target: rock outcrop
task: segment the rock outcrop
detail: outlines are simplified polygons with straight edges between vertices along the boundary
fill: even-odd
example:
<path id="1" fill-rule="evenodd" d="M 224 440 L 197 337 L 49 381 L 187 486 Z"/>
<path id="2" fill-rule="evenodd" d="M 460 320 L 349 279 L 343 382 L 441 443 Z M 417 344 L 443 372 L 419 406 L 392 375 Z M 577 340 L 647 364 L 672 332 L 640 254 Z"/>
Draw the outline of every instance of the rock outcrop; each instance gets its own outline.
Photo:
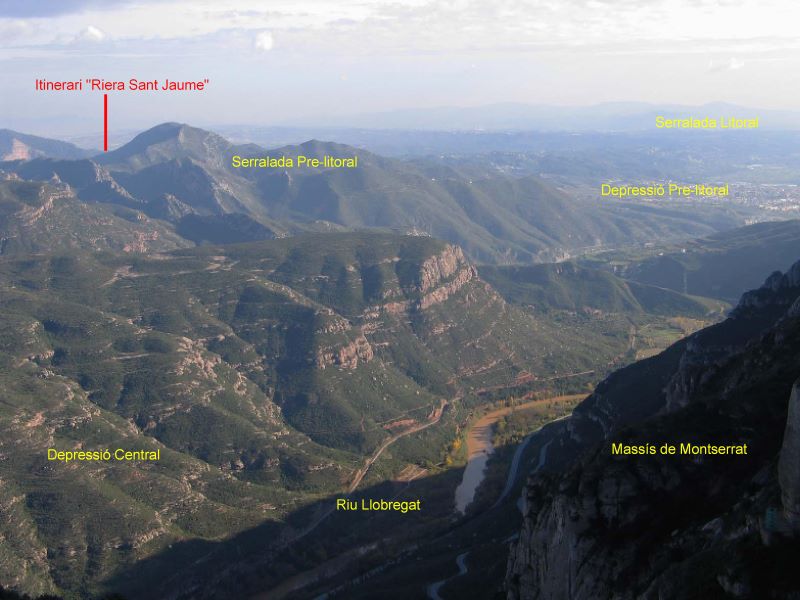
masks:
<path id="1" fill-rule="evenodd" d="M 788 410 L 788 415 L 778 467 L 779 480 L 781 489 L 782 503 L 786 521 L 794 529 L 800 528 L 800 380 L 793 387 Z"/>
<path id="2" fill-rule="evenodd" d="M 441 252 L 425 260 L 420 266 L 415 283 L 405 287 L 401 292 L 388 293 L 387 297 L 405 296 L 406 300 L 396 300 L 384 302 L 382 304 L 368 307 L 360 317 L 366 321 L 377 318 L 383 313 L 395 315 L 416 311 L 423 311 L 435 305 L 443 303 L 471 282 L 478 279 L 477 270 L 467 260 L 459 246 L 447 245 Z"/>
<path id="3" fill-rule="evenodd" d="M 447 245 L 443 251 L 426 260 L 421 264 L 419 278 L 418 290 L 423 293 L 435 287 L 438 287 L 442 281 L 450 277 L 462 268 L 466 264 L 466 260 L 460 247 L 452 245 Z"/>
<path id="4" fill-rule="evenodd" d="M 359 334 L 356 338 L 348 343 L 335 347 L 322 349 L 317 352 L 315 363 L 315 367 L 323 369 L 329 366 L 339 366 L 346 369 L 354 369 L 359 365 L 359 361 L 366 363 L 370 361 L 374 356 L 373 349 L 363 334 Z"/>
<path id="5" fill-rule="evenodd" d="M 358 325 L 356 331 L 360 330 L 353 340 L 349 338 L 338 344 L 327 345 L 317 350 L 313 361 L 316 367 L 323 369 L 330 366 L 337 366 L 348 369 L 354 369 L 361 363 L 366 363 L 373 359 L 374 351 L 364 334 L 371 335 L 383 328 L 379 318 L 385 314 L 396 316 L 418 311 L 424 311 L 435 305 L 444 303 L 470 283 L 478 279 L 477 271 L 467 260 L 459 247 L 447 244 L 441 251 L 420 263 L 414 284 L 401 288 L 388 288 L 382 294 L 388 301 L 367 308 L 355 321 Z M 353 329 L 353 325 L 344 319 L 335 319 L 316 332 L 324 334 L 338 333 L 345 334 Z M 390 262 L 396 263 L 398 259 Z"/>

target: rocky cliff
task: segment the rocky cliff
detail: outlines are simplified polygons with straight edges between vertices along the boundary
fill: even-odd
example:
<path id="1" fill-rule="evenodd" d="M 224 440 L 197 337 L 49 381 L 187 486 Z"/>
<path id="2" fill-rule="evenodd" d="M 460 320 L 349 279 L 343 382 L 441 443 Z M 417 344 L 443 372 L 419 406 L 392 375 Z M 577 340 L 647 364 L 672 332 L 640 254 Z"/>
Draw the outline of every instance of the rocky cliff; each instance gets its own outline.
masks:
<path id="1" fill-rule="evenodd" d="M 788 415 L 778 467 L 779 479 L 782 495 L 782 503 L 787 524 L 793 529 L 800 529 L 800 380 L 793 387 L 789 405 Z"/>
<path id="2" fill-rule="evenodd" d="M 785 274 L 772 274 L 760 289 L 747 293 L 728 320 L 691 336 L 660 355 L 612 374 L 579 408 L 556 442 L 560 450 L 542 474 L 530 479 L 526 493 L 524 524 L 518 541 L 511 547 L 506 584 L 509 599 L 614 598 L 800 598 L 800 579 L 790 565 L 798 556 L 798 543 L 791 536 L 800 510 L 800 432 L 797 388 L 792 386 L 800 373 L 799 262 Z M 661 454 L 659 448 L 664 444 L 747 445 L 747 455 Z M 613 444 L 655 447 L 655 454 L 623 455 L 613 453 Z"/>

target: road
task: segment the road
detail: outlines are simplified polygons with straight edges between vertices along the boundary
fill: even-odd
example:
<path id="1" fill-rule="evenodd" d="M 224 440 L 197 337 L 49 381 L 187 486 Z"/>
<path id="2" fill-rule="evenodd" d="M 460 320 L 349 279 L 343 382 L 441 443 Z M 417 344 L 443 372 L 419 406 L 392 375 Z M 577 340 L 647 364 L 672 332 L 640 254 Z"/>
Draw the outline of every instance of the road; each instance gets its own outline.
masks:
<path id="1" fill-rule="evenodd" d="M 426 590 L 429 600 L 443 600 L 437 591 L 449 580 L 463 575 L 468 572 L 468 568 L 466 564 L 466 558 L 470 552 L 465 552 L 456 556 L 456 564 L 459 570 L 457 574 L 445 579 L 436 582 L 427 586 Z"/>
<path id="2" fill-rule="evenodd" d="M 448 404 L 448 400 L 442 399 L 439 407 L 434 410 L 430 418 L 423 423 L 415 425 L 395 434 L 383 442 L 379 448 L 366 460 L 364 466 L 357 471 L 347 489 L 348 496 L 356 490 L 371 466 L 380 456 L 384 450 L 401 438 L 423 430 L 438 423 L 442 416 L 445 408 Z M 323 569 L 320 567 L 291 578 L 277 587 L 264 593 L 252 596 L 252 600 L 278 600 L 314 581 Z M 281 549 L 295 543 L 313 531 L 329 517 L 335 510 L 335 505 L 332 501 L 329 506 L 317 515 L 315 519 L 305 527 L 283 541 L 277 549 Z M 346 554 L 339 558 L 328 562 L 324 565 L 330 576 L 332 568 L 341 568 L 349 562 L 343 558 Z M 357 549 L 359 553 L 362 549 Z"/>
<path id="3" fill-rule="evenodd" d="M 295 576 L 266 592 L 252 596 L 253 600 L 279 600 L 304 587 L 322 578 L 331 576 L 345 567 L 357 556 L 361 555 L 369 546 L 365 546 L 346 553 L 312 570 Z M 401 438 L 423 430 L 436 424 L 440 421 L 444 411 L 449 402 L 443 399 L 440 405 L 425 422 L 415 425 L 393 435 L 382 443 L 365 462 L 363 466 L 357 471 L 347 488 L 347 495 L 351 494 L 356 490 L 371 467 L 386 449 Z M 335 511 L 335 506 L 332 502 L 326 509 L 319 513 L 313 521 L 280 544 L 279 550 L 296 542 L 313 531 Z M 505 407 L 491 412 L 483 417 L 496 416 L 496 420 L 513 411 L 532 407 L 538 403 L 567 398 L 567 396 L 527 402 L 513 407 Z M 466 559 L 468 551 L 457 556 L 456 561 L 459 571 L 453 578 L 467 573 Z M 439 598 L 438 591 L 447 579 L 426 586 L 430 598 Z M 510 470 L 509 477 L 512 488 L 522 459 L 518 458 L 514 468 Z M 490 443 L 491 445 L 491 427 L 489 427 Z"/>
<path id="4" fill-rule="evenodd" d="M 540 428 L 535 431 L 531 432 L 518 446 L 512 461 L 505 487 L 501 495 L 492 506 L 490 510 L 496 507 L 506 498 L 513 488 L 515 483 L 518 472 L 522 454 L 527 446 L 533 438 L 542 428 Z M 464 575 L 469 571 L 465 561 L 470 551 L 457 555 L 456 561 L 459 571 L 457 574 L 430 584 L 426 588 L 426 592 L 429 600 L 444 600 L 439 594 L 439 590 L 443 587 L 446 582 L 456 577 Z M 538 472 L 545 464 L 548 449 L 553 440 L 551 438 L 540 450 L 537 465 L 532 469 L 531 474 Z M 567 418 L 571 415 L 565 415 L 546 424 L 554 423 Z"/>
<path id="5" fill-rule="evenodd" d="M 439 422 L 446 406 L 449 402 L 443 398 L 438 409 L 435 409 L 431 418 L 425 422 L 411 427 L 395 434 L 383 442 L 383 443 L 365 462 L 364 466 L 357 471 L 352 481 L 347 490 L 347 495 L 351 494 L 355 491 L 374 462 L 379 458 L 383 451 L 399 439 L 403 437 L 423 430 Z"/>
<path id="6" fill-rule="evenodd" d="M 569 417 L 571 415 L 565 415 L 549 422 L 526 436 L 522 442 L 517 447 L 510 467 L 505 486 L 501 494 L 491 508 L 498 506 L 508 495 L 512 490 L 516 481 L 521 460 L 523 453 L 535 434 L 539 432 L 546 425 L 560 421 Z M 551 439 L 540 451 L 537 466 L 532 470 L 532 474 L 536 472 L 543 466 L 546 459 L 547 449 L 552 441 Z"/>
<path id="7" fill-rule="evenodd" d="M 512 460 L 504 489 L 500 496 L 489 510 L 493 509 L 500 505 L 513 489 L 516 482 L 523 453 L 536 434 L 538 433 L 547 425 L 569 418 L 572 415 L 565 415 L 547 423 L 536 430 L 528 434 L 518 446 Z M 457 574 L 435 582 L 426 586 L 426 593 L 429 600 L 445 600 L 440 596 L 439 591 L 447 581 L 467 573 L 468 569 L 465 561 L 470 551 L 457 555 L 456 562 L 459 570 Z M 551 439 L 540 448 L 536 466 L 532 469 L 531 473 L 537 472 L 545 465 L 548 449 L 553 440 Z M 540 400 L 517 406 L 516 409 L 527 407 Z M 507 409 L 502 409 L 497 411 L 508 415 Z M 518 504 L 521 513 L 523 508 Z M 491 412 L 484 416 L 495 414 Z"/>

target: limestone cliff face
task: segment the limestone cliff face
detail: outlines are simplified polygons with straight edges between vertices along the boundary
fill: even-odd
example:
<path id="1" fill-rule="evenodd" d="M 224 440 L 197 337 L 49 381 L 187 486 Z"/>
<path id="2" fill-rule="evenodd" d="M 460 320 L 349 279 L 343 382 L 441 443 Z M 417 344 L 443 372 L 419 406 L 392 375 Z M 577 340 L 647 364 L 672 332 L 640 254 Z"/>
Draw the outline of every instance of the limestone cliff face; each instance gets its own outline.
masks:
<path id="1" fill-rule="evenodd" d="M 800 381 L 794 383 L 789 404 L 787 420 L 780 457 L 778 469 L 784 513 L 788 522 L 796 529 L 800 527 Z"/>
<path id="2" fill-rule="evenodd" d="M 497 304 L 496 311 L 501 312 L 506 308 L 505 302 L 490 286 L 479 279 L 477 271 L 468 261 L 460 247 L 446 244 L 440 251 L 421 262 L 412 283 L 402 286 L 389 284 L 382 293 L 385 300 L 379 304 L 369 306 L 356 317 L 349 320 L 343 318 L 327 324 L 316 332 L 322 334 L 341 334 L 339 341 L 322 345 L 315 352 L 311 362 L 318 368 L 337 367 L 353 369 L 372 360 L 376 354 L 369 340 L 395 326 L 394 319 L 406 317 L 414 313 L 424 313 L 433 307 L 443 304 L 459 293 L 466 306 L 473 302 L 483 303 L 488 302 Z M 430 325 L 431 332 L 448 330 L 449 325 L 436 317 Z M 399 262 L 399 257 L 383 262 Z"/>
<path id="3" fill-rule="evenodd" d="M 378 305 L 368 307 L 360 317 L 366 321 L 377 318 L 383 313 L 395 315 L 418 310 L 424 310 L 446 301 L 472 281 L 478 278 L 478 272 L 467 260 L 459 246 L 447 245 L 441 252 L 425 260 L 420 266 L 416 282 L 404 288 L 401 293 L 407 299 L 388 301 Z M 389 294 L 393 297 L 401 294 Z"/>
<path id="4" fill-rule="evenodd" d="M 53 210 L 56 201 L 68 198 L 75 198 L 74 193 L 68 185 L 64 185 L 59 182 L 55 185 L 40 188 L 39 199 L 40 203 L 38 207 L 34 207 L 26 206 L 15 216 L 19 218 L 22 225 L 28 227 L 32 225 L 43 216 Z"/>
<path id="5" fill-rule="evenodd" d="M 786 274 L 776 272 L 770 275 L 761 288 L 745 293 L 730 316 L 739 323 L 736 328 L 712 327 L 691 337 L 680 360 L 680 365 L 665 389 L 665 411 L 673 411 L 685 406 L 694 393 L 714 378 L 720 367 L 728 361 L 730 357 L 738 353 L 762 331 L 766 329 L 784 314 L 789 317 L 788 309 L 797 298 L 800 287 L 800 263 L 795 263 Z"/>
<path id="6" fill-rule="evenodd" d="M 21 160 L 28 160 L 35 156 L 35 152 L 27 145 L 23 142 L 15 138 L 11 142 L 11 148 L 7 153 L 0 155 L 0 160 L 6 161 Z"/>
<path id="7" fill-rule="evenodd" d="M 420 264 L 415 283 L 402 289 L 390 288 L 383 294 L 387 300 L 381 304 L 368 307 L 352 324 L 343 318 L 327 326 L 318 333 L 342 333 L 358 330 L 357 336 L 342 343 L 324 346 L 317 351 L 314 361 L 315 367 L 322 368 L 334 366 L 350 369 L 356 368 L 359 364 L 368 362 L 374 358 L 374 351 L 364 334 L 370 335 L 383 327 L 380 317 L 386 314 L 395 316 L 416 311 L 424 311 L 435 305 L 445 302 L 464 287 L 477 279 L 477 271 L 467 260 L 459 246 L 447 245 L 442 251 L 428 258 Z"/>
<path id="8" fill-rule="evenodd" d="M 417 302 L 416 307 L 422 311 L 436 304 L 442 303 L 448 299 L 476 277 L 478 272 L 470 265 L 464 265 L 458 272 L 456 276 L 450 281 L 433 289 L 427 293 Z"/>
<path id="9" fill-rule="evenodd" d="M 438 286 L 444 280 L 450 277 L 465 266 L 466 262 L 463 252 L 460 247 L 448 244 L 442 252 L 424 261 L 421 266 L 420 271 L 418 290 L 422 292 L 426 292 L 431 289 Z"/>
<path id="10" fill-rule="evenodd" d="M 508 599 L 540 599 L 649 598 L 661 600 L 689 598 L 700 592 L 704 597 L 785 598 L 785 589 L 800 590 L 800 577 L 791 569 L 770 579 L 762 577 L 756 565 L 783 560 L 762 542 L 764 516 L 780 497 L 787 520 L 796 527 L 800 516 L 800 329 L 800 267 L 798 262 L 785 274 L 772 274 L 763 287 L 745 295 L 728 320 L 694 335 L 660 355 L 618 371 L 597 387 L 554 441 L 547 458 L 555 461 L 530 480 L 526 490 L 524 523 L 518 541 L 511 546 L 506 582 Z M 632 444 L 748 444 L 747 456 L 613 456 L 610 442 Z"/>
<path id="11" fill-rule="evenodd" d="M 589 599 L 612 597 L 609 593 L 626 573 L 636 558 L 636 546 L 621 544 L 606 545 L 598 541 L 612 530 L 639 527 L 645 515 L 638 502 L 642 494 L 671 492 L 680 482 L 676 474 L 668 469 L 664 470 L 654 465 L 647 465 L 635 473 L 621 465 L 614 465 L 604 473 L 588 472 L 568 482 L 577 487 L 579 494 L 571 494 L 562 489 L 551 501 L 547 501 L 545 488 L 534 483 L 528 494 L 527 516 L 518 543 L 513 547 L 509 561 L 509 599 L 520 600 L 532 598 L 553 600 L 582 598 Z M 636 598 L 634 593 L 621 593 L 620 598 Z"/>

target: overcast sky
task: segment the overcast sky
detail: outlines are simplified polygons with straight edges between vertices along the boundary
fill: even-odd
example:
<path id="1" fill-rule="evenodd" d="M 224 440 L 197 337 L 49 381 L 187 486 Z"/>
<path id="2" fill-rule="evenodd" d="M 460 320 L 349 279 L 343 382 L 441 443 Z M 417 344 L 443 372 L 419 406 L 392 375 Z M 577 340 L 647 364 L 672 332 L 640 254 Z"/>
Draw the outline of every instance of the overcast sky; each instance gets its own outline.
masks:
<path id="1" fill-rule="evenodd" d="M 0 125 L 37 133 L 78 133 L 98 129 L 101 101 L 97 94 L 35 93 L 34 79 L 66 80 L 93 77 L 112 79 L 210 79 L 209 91 L 193 96 L 116 93 L 110 99 L 113 125 L 131 129 L 169 120 L 203 124 L 219 123 L 300 124 L 325 117 L 412 107 L 471 106 L 501 102 L 568 105 L 584 105 L 610 101 L 697 104 L 722 101 L 757 107 L 795 109 L 800 95 L 800 2 L 789 0 L 453 0 L 239 0 L 234 10 L 218 0 L 0 0 Z"/>

